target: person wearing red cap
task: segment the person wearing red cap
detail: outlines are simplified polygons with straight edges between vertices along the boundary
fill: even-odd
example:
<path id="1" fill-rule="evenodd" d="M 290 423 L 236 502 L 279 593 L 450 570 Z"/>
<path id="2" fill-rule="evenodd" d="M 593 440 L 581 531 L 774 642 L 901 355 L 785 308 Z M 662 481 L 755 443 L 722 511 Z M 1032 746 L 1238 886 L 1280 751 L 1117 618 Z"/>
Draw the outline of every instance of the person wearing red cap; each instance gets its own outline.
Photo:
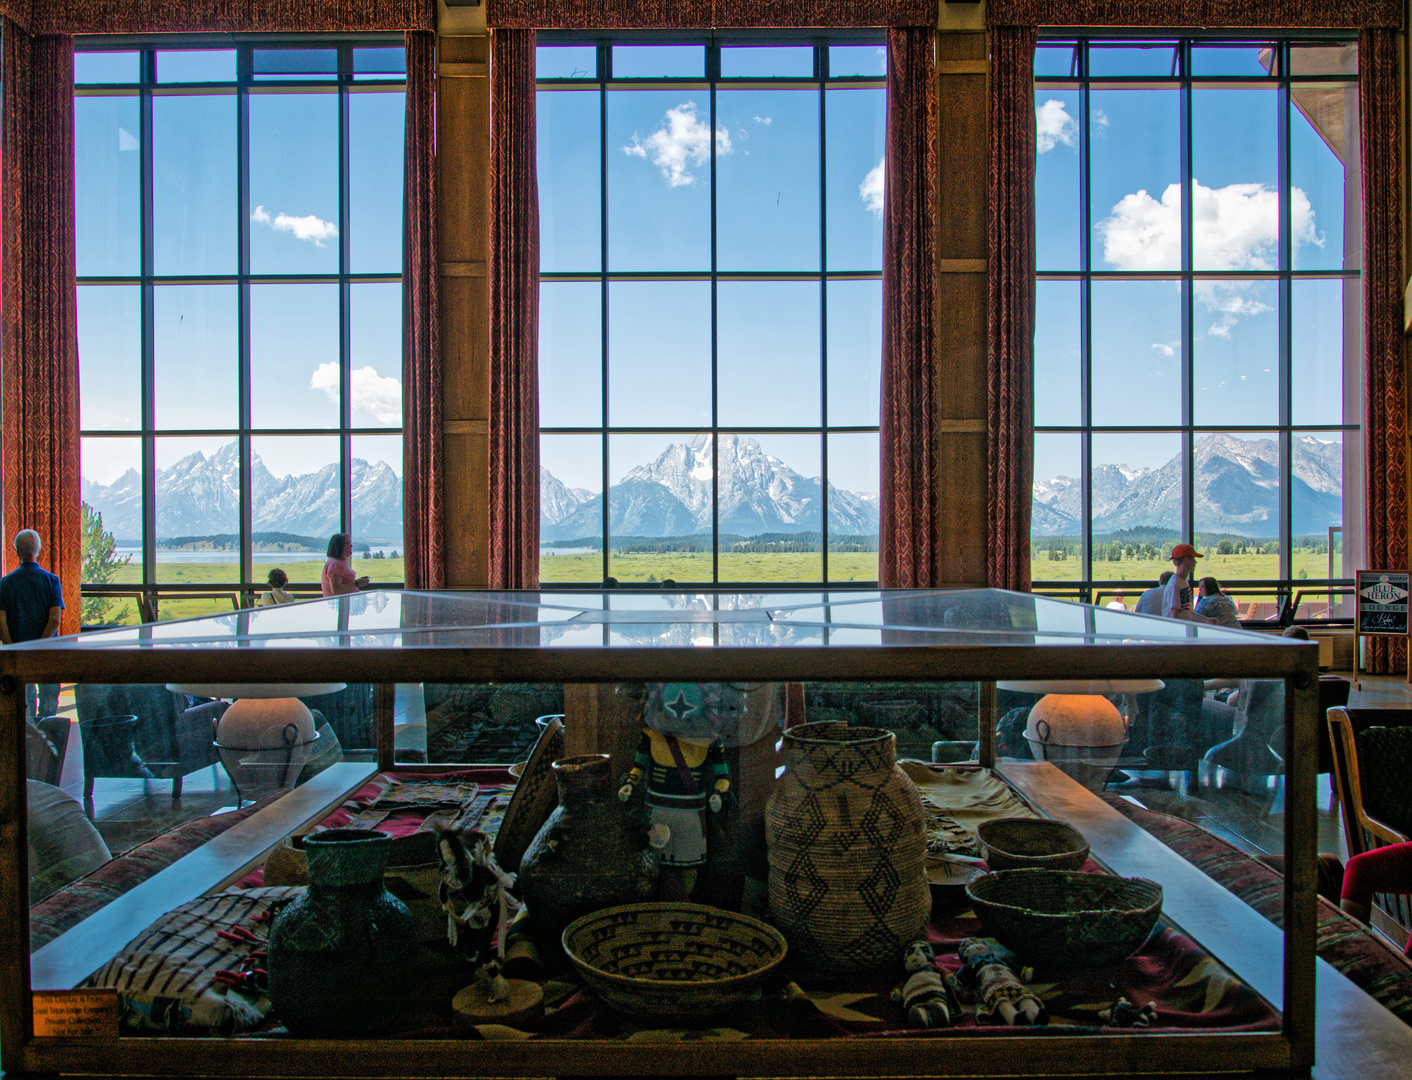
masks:
<path id="1" fill-rule="evenodd" d="M 1201 623 L 1210 623 L 1214 621 L 1199 614 L 1194 609 L 1190 577 L 1195 569 L 1196 560 L 1203 557 L 1192 545 L 1183 543 L 1174 546 L 1169 554 L 1174 568 L 1173 574 L 1164 587 L 1162 597 L 1162 614 L 1166 617 Z"/>

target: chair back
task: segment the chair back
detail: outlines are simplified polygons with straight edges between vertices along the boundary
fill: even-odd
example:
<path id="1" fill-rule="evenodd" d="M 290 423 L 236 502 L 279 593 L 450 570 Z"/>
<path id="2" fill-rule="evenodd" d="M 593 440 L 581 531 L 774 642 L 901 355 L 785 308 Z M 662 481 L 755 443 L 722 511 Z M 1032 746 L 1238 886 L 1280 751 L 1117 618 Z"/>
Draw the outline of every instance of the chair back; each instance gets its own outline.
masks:
<path id="1" fill-rule="evenodd" d="M 1344 812 L 1346 841 L 1350 857 L 1388 843 L 1399 843 L 1412 839 L 1412 773 L 1407 764 L 1412 761 L 1412 709 L 1380 709 L 1333 707 L 1326 712 L 1332 752 L 1333 778 Z"/>

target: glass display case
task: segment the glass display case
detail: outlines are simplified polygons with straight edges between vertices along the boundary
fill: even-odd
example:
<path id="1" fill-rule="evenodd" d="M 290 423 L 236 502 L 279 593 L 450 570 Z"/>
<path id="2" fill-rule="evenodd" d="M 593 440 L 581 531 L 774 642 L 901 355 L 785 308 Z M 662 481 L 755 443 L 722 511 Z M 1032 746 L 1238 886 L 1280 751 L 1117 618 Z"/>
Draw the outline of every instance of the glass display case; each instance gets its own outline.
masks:
<path id="1" fill-rule="evenodd" d="M 12 1072 L 373 1075 L 1102 1073 L 1141 1068 L 1166 1073 L 1307 1068 L 1314 1061 L 1316 644 L 999 591 L 564 592 L 376 592 L 91 633 L 0 650 L 0 745 L 13 782 L 0 788 L 0 912 L 6 984 L 0 1015 L 2 1066 Z M 1143 953 L 1080 978 L 1041 964 L 1031 985 L 1053 1014 L 1047 1028 L 978 1023 L 969 1004 L 955 1024 L 913 1028 L 889 991 L 906 981 L 902 954 L 890 974 L 816 979 L 786 963 L 735 1012 L 693 1026 L 610 1010 L 567 969 L 549 971 L 544 1011 L 505 1024 L 459 1024 L 451 999 L 471 971 L 429 945 L 406 984 L 406 1012 L 338 1035 L 291 1033 L 269 1009 L 247 1022 L 169 1023 L 148 997 L 140 1026 L 102 973 L 131 965 L 138 933 L 217 898 L 259 894 L 274 912 L 293 895 L 270 883 L 275 859 L 318 823 L 374 829 L 398 803 L 385 786 L 453 782 L 499 845 L 528 847 L 554 800 L 526 819 L 551 756 L 608 755 L 614 779 L 641 763 L 653 713 L 680 714 L 679 687 L 717 688 L 735 715 L 721 755 L 728 797 L 731 874 L 687 879 L 694 896 L 771 921 L 784 825 L 818 808 L 786 809 L 778 798 L 798 725 L 828 722 L 858 733 L 890 732 L 923 808 L 931 853 L 970 819 L 931 784 L 989 784 L 1023 814 L 1067 821 L 1089 844 L 1089 870 L 1161 885 L 1160 922 Z M 83 762 L 105 760 L 89 802 L 112 784 L 140 784 L 139 816 L 166 802 L 170 777 L 197 818 L 124 851 L 120 836 L 86 878 L 37 889 L 60 856 L 38 842 L 34 782 L 25 798 L 25 683 L 73 687 Z M 1119 814 L 1104 793 L 1121 776 L 1179 785 L 1219 761 L 1228 782 L 1249 781 L 1266 829 L 1284 833 L 1284 925 L 1281 929 Z M 176 855 L 96 898 L 94 881 L 161 843 Z M 1161 974 L 1178 961 L 1202 972 L 1204 1005 L 1162 997 Z M 404 885 L 431 862 L 430 913 L 407 906 L 441 935 L 435 845 L 418 830 L 402 847 L 427 842 Z M 939 953 L 957 951 L 955 927 L 935 892 L 928 934 Z M 1154 996 L 1156 1017 L 1123 1026 L 1119 1001 L 1133 987 Z M 132 701 L 141 686 L 165 719 L 157 734 Z M 221 970 L 217 994 L 230 994 L 258 962 Z M 1216 699 L 1227 682 L 1245 698 L 1240 713 Z"/>

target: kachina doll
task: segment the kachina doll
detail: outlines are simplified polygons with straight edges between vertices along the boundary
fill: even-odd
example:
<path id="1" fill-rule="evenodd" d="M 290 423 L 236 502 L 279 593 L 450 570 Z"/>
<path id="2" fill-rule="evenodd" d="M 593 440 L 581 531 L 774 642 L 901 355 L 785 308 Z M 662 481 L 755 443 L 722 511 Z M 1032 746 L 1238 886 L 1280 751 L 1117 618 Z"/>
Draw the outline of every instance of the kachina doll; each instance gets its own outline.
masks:
<path id="1" fill-rule="evenodd" d="M 651 844 L 658 849 L 662 868 L 673 872 L 688 895 L 696 884 L 697 869 L 708 861 L 707 813 L 718 814 L 731 804 L 730 774 L 720 743 L 709 722 L 720 706 L 712 697 L 720 688 L 712 684 L 670 683 L 652 688 L 643 715 L 643 727 L 634 762 L 619 791 L 619 798 L 627 803 L 644 784 Z"/>
<path id="2" fill-rule="evenodd" d="M 947 1026 L 961 1015 L 962 986 L 955 975 L 937 970 L 935 952 L 929 941 L 919 940 L 909 944 L 903 952 L 904 981 L 891 993 L 892 1000 L 902 1004 L 909 1027 L 924 1028 Z"/>

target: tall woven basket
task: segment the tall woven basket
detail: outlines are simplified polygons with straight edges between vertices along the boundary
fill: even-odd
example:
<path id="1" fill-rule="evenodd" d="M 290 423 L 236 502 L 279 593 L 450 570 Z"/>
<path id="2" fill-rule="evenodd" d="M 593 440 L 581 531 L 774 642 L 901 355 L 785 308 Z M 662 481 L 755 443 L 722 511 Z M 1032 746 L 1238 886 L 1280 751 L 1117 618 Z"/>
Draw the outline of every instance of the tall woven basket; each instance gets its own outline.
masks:
<path id="1" fill-rule="evenodd" d="M 770 913 L 788 941 L 791 968 L 802 974 L 835 979 L 896 972 L 905 944 L 926 936 L 931 899 L 925 872 L 925 818 L 915 785 L 896 764 L 895 736 L 879 728 L 854 728 L 836 720 L 800 725 L 784 732 L 784 770 L 766 809 Z"/>

